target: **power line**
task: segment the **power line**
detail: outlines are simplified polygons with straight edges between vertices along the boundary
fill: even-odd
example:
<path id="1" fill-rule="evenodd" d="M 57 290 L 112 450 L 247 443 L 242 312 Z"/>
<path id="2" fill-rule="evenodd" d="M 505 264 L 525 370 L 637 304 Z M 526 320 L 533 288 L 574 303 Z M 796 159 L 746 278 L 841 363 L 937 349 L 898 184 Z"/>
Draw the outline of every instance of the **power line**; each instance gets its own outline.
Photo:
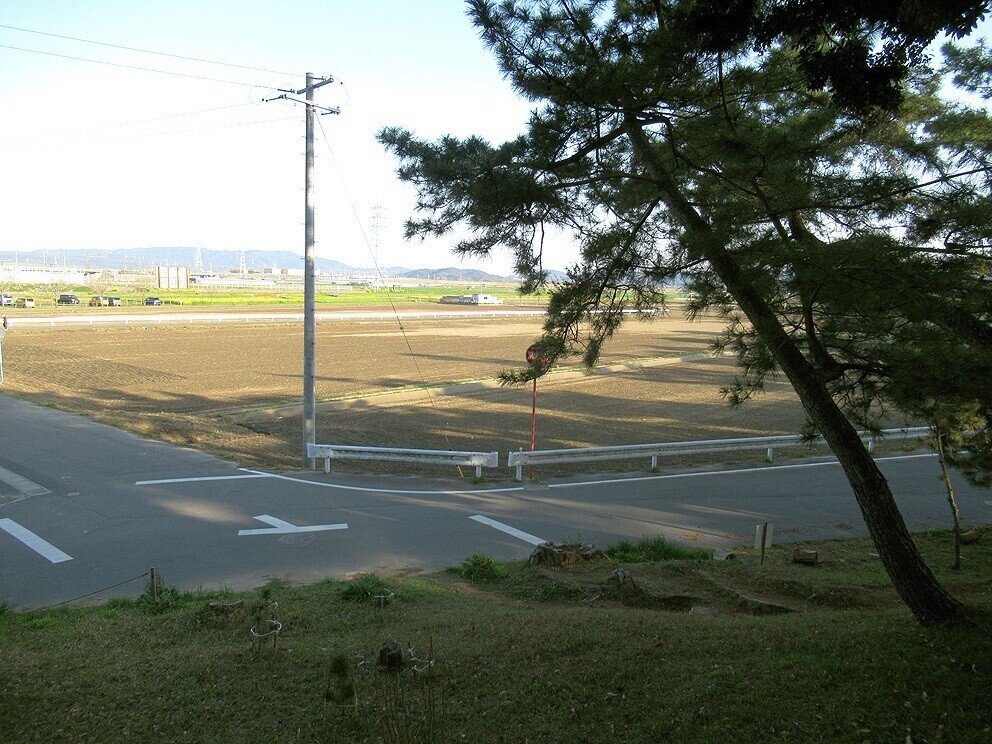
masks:
<path id="1" fill-rule="evenodd" d="M 274 90 L 273 86 L 268 86 L 198 75 L 132 65 L 50 52 L 40 50 L 0 44 L 0 48 L 13 50 L 42 55 L 123 68 L 180 77 L 252 88 L 256 87 Z"/>
<path id="2" fill-rule="evenodd" d="M 0 152 L 77 145 L 85 145 L 134 139 L 190 133 L 229 128 L 293 120 L 297 120 L 296 116 L 242 122 L 197 128 L 153 133 L 149 133 L 99 139 L 84 140 L 73 142 L 30 145 L 24 147 L 0 148 Z"/>
<path id="3" fill-rule="evenodd" d="M 385 285 L 385 277 L 363 226 L 343 173 L 337 161 L 320 117 L 315 117 L 321 131 L 323 140 L 340 179 L 360 232 L 380 281 Z M 386 295 L 409 354 L 414 364 L 417 374 L 420 378 L 430 406 L 436 415 L 438 410 L 436 401 L 429 384 L 421 368 L 404 325 L 387 286 Z M 449 450 L 451 445 L 448 429 L 444 428 L 442 432 Z M 460 475 L 461 467 L 457 466 Z"/>
<path id="4" fill-rule="evenodd" d="M 253 105 L 257 105 L 261 102 L 245 102 L 237 104 L 169 115 L 153 118 L 116 123 L 81 129 L 47 133 L 0 140 L 0 144 L 85 133 L 89 132 L 161 121 L 214 112 Z"/>
<path id="5" fill-rule="evenodd" d="M 299 77 L 303 76 L 295 73 L 225 62 L 150 50 L 70 36 L 0 24 L 0 28 L 39 35 L 130 51 L 184 60 L 274 74 L 278 75 Z"/>

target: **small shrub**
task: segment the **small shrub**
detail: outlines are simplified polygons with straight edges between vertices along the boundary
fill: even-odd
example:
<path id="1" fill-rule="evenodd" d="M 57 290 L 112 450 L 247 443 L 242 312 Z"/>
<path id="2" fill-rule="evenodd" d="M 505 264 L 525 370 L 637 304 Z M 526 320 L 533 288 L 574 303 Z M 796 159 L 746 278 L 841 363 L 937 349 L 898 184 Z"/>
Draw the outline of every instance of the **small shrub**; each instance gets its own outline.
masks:
<path id="1" fill-rule="evenodd" d="M 458 574 L 467 580 L 478 583 L 491 584 L 500 582 L 509 576 L 508 568 L 487 556 L 476 554 L 467 558 L 458 570 Z"/>
<path id="2" fill-rule="evenodd" d="M 638 563 L 657 562 L 671 560 L 698 560 L 710 558 L 710 552 L 702 550 L 693 550 L 668 542 L 662 536 L 651 538 L 644 538 L 635 542 L 625 540 L 607 548 L 605 552 L 608 557 L 615 561 L 622 563 Z"/>
<path id="3" fill-rule="evenodd" d="M 388 596 L 391 592 L 388 584 L 375 574 L 371 573 L 359 577 L 347 582 L 340 590 L 339 595 L 341 599 L 353 602 L 374 602 L 378 596 Z"/>

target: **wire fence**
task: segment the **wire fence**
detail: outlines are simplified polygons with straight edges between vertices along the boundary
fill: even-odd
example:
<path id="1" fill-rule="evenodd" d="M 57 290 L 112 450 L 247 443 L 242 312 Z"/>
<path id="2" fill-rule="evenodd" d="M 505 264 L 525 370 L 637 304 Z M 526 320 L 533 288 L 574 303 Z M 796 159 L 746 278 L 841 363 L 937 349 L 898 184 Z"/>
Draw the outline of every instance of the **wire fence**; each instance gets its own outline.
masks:
<path id="1" fill-rule="evenodd" d="M 106 587 L 83 594 L 76 597 L 38 608 L 32 608 L 35 610 L 46 610 L 72 603 L 85 598 L 96 595 L 138 580 L 152 576 L 151 572 L 147 571 L 139 575 L 129 578 Z"/>

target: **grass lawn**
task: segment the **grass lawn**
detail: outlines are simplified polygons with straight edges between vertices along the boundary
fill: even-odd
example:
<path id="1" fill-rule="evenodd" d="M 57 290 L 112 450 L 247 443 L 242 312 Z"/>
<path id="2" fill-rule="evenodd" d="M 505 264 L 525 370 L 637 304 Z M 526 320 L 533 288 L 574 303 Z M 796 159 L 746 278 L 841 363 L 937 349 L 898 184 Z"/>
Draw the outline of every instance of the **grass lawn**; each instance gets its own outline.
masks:
<path id="1" fill-rule="evenodd" d="M 815 544 L 822 561 L 816 568 L 791 564 L 791 547 L 774 547 L 764 567 L 747 553 L 727 562 L 700 558 L 622 565 L 601 557 L 562 570 L 472 559 L 465 570 L 432 575 L 266 588 L 236 595 L 166 594 L 156 608 L 147 598 L 0 615 L 0 737 L 5 741 L 466 741 L 470 742 L 841 741 L 986 742 L 992 740 L 992 645 L 988 633 L 992 603 L 992 532 L 964 550 L 964 568 L 951 572 L 949 535 L 931 532 L 917 538 L 931 566 L 972 611 L 972 625 L 930 631 L 918 627 L 893 594 L 868 541 L 850 540 Z M 379 648 L 389 640 L 413 649 L 419 674 L 407 662 L 396 674 L 378 669 Z M 252 649 L 248 629 L 277 613 L 284 627 L 277 647 Z M 206 610 L 208 600 L 245 602 L 225 612 Z M 616 555 L 653 557 L 661 553 L 643 545 Z M 671 597 L 689 598 L 674 612 Z"/>

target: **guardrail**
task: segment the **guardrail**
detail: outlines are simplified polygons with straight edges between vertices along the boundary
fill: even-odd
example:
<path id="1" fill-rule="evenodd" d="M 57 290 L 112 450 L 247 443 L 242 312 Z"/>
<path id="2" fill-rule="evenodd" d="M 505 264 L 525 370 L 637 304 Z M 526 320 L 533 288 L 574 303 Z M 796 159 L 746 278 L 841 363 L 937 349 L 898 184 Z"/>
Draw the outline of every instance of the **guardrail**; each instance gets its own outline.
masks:
<path id="1" fill-rule="evenodd" d="M 656 443 L 632 445 L 510 452 L 506 464 L 516 469 L 516 480 L 522 480 L 523 466 L 530 465 L 644 458 L 651 457 L 651 468 L 657 467 L 658 457 L 716 452 L 765 449 L 768 460 L 773 460 L 774 449 L 823 442 L 822 436 L 810 441 L 797 435 L 709 440 Z M 926 427 L 881 430 L 880 434 L 892 439 L 907 439 L 923 435 L 930 430 Z M 867 441 L 869 451 L 873 451 L 877 440 L 876 435 L 868 432 L 859 432 L 861 438 Z"/>
<path id="2" fill-rule="evenodd" d="M 408 462 L 427 464 L 459 465 L 474 466 L 476 477 L 481 477 L 483 467 L 499 467 L 499 452 L 481 452 L 373 447 L 309 444 L 307 450 L 309 459 L 324 459 L 324 471 L 329 473 L 332 459 L 347 459 L 381 461 Z"/>

